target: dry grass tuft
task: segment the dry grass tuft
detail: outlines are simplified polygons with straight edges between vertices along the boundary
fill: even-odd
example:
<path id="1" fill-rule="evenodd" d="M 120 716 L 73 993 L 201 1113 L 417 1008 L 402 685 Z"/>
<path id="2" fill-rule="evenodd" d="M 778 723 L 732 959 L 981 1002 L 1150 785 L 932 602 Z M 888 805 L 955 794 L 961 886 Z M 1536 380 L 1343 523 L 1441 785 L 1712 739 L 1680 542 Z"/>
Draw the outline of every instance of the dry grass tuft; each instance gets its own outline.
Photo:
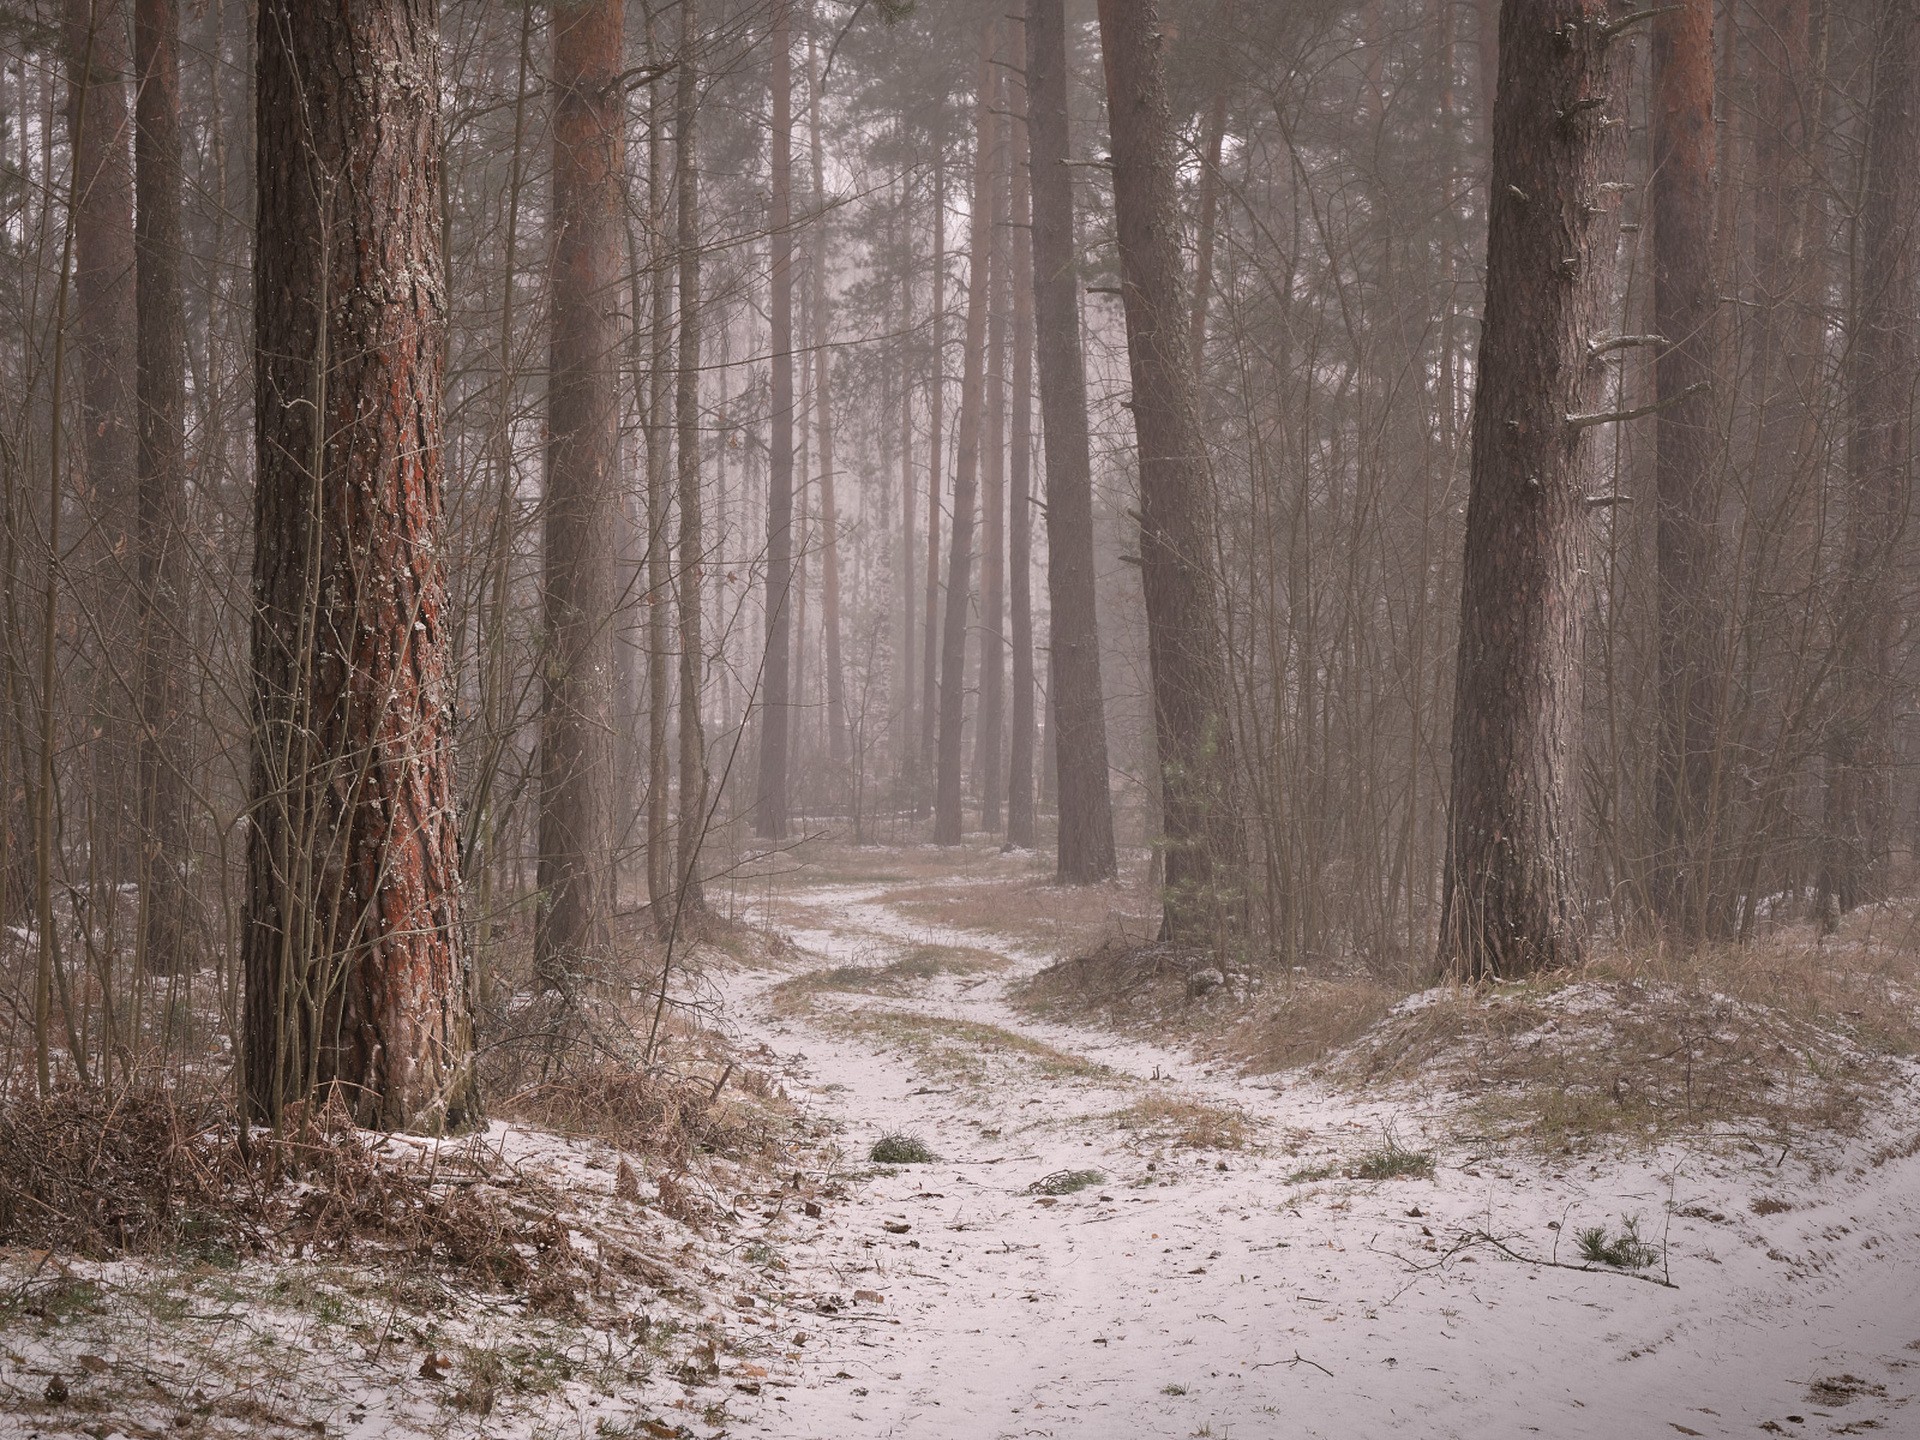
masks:
<path id="1" fill-rule="evenodd" d="M 566 1065 L 495 1104 L 495 1114 L 570 1135 L 596 1137 L 652 1160 L 659 1169 L 684 1170 L 698 1155 L 713 1154 L 744 1162 L 777 1158 L 787 1127 L 784 1109 L 770 1081 L 759 1071 L 728 1062 L 714 1074 L 682 1074 L 603 1058 Z"/>
<path id="2" fill-rule="evenodd" d="M 1386 1016 L 1408 991 L 1370 976 L 1325 977 L 1291 973 L 1261 992 L 1256 1001 L 1228 1029 L 1214 1048 L 1219 1054 L 1242 1063 L 1251 1073 L 1262 1074 L 1312 1064 L 1358 1039 Z"/>
<path id="3" fill-rule="evenodd" d="M 825 1027 L 843 1034 L 914 1050 L 923 1065 L 957 1076 L 980 1075 L 983 1054 L 1001 1054 L 1029 1063 L 1053 1078 L 1099 1079 L 1111 1077 L 1113 1072 L 1103 1065 L 1000 1026 L 956 1018 L 880 1008 L 867 1008 L 833 1013 L 819 1018 Z"/>
<path id="4" fill-rule="evenodd" d="M 1176 1147 L 1209 1150 L 1242 1150 L 1252 1141 L 1257 1123 L 1242 1111 L 1197 1101 L 1163 1096 L 1151 1096 L 1113 1114 L 1109 1119 L 1122 1130 L 1145 1132 L 1157 1139 L 1165 1139 Z"/>
<path id="5" fill-rule="evenodd" d="M 1554 1148 L 1580 1146 L 1608 1134 L 1654 1140 L 1681 1129 L 1715 1126 L 1780 1133 L 1806 1130 L 1845 1134 L 1858 1129 L 1869 1097 L 1891 1080 L 1884 1064 L 1830 1029 L 1693 983 L 1545 979 L 1492 991 L 1448 990 L 1390 1018 L 1326 1064 L 1327 1076 L 1361 1086 L 1401 1083 L 1439 1086 L 1471 1099 L 1481 1122 L 1493 1133 Z"/>
<path id="6" fill-rule="evenodd" d="M 981 976 L 1004 970 L 1010 962 L 1003 956 L 970 947 L 918 945 L 893 962 L 882 965 L 845 965 L 811 971 L 775 985 L 770 993 L 778 1012 L 788 1015 L 809 1009 L 815 997 L 824 993 L 850 993 L 895 997 L 907 995 L 940 978 Z"/>
<path id="7" fill-rule="evenodd" d="M 197 1239 L 230 1244 L 251 1237 L 233 1195 L 251 1176 L 234 1146 L 234 1118 L 227 1106 L 212 1098 L 186 1099 L 158 1086 L 127 1087 L 110 1092 L 74 1085 L 45 1096 L 17 1092 L 0 1100 L 0 1245 L 31 1245 L 96 1257 L 172 1249 Z"/>

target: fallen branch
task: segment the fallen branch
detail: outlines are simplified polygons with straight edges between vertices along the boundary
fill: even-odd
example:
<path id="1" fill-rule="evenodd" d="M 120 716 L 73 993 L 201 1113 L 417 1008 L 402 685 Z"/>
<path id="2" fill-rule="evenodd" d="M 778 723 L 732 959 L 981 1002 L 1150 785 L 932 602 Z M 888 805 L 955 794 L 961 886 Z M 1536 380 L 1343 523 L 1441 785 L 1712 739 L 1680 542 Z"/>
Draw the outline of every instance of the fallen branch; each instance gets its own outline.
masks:
<path id="1" fill-rule="evenodd" d="M 1333 1372 L 1323 1365 L 1299 1354 L 1297 1349 L 1291 1358 L 1269 1362 L 1259 1362 L 1250 1367 L 1255 1369 L 1282 1366 L 1290 1368 L 1299 1364 L 1307 1364 L 1333 1379 Z"/>

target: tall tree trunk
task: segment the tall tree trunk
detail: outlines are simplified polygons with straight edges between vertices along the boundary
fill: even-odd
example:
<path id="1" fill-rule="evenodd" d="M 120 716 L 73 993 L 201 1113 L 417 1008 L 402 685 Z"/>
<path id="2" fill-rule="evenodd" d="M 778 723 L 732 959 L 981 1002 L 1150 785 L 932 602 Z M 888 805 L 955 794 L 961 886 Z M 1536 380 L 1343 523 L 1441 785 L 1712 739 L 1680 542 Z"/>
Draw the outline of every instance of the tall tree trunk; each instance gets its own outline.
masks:
<path id="1" fill-rule="evenodd" d="M 970 217 L 968 300 L 962 389 L 945 612 L 942 637 L 934 843 L 955 846 L 963 841 L 962 776 L 966 631 L 971 598 L 972 549 L 984 388 L 983 366 L 989 296 L 991 198 L 995 179 L 992 160 L 1000 122 L 991 105 L 997 24 L 989 21 L 981 32 L 976 90 L 974 183 Z"/>
<path id="2" fill-rule="evenodd" d="M 133 173 L 129 158 L 128 39 L 126 0 L 66 0 L 64 35 L 67 73 L 66 116 L 72 148 L 74 212 L 73 335 L 79 353 L 82 490 L 88 537 L 81 551 L 97 648 L 92 655 L 91 727 L 96 733 L 91 796 L 94 883 L 103 888 L 134 874 L 137 858 L 136 686 L 127 683 L 137 664 L 140 587 L 136 536 L 139 493 L 136 272 Z"/>
<path id="3" fill-rule="evenodd" d="M 614 899 L 612 845 L 615 548 L 620 436 L 617 384 L 623 156 L 623 5 L 620 0 L 559 0 L 553 11 L 553 224 L 544 591 L 546 621 L 538 855 L 540 900 L 534 964 L 541 983 L 569 997 L 611 957 Z"/>
<path id="4" fill-rule="evenodd" d="M 441 523 L 445 283 L 442 260 L 437 6 L 430 0 L 368 0 L 347 8 L 261 0 L 257 29 L 258 243 L 255 266 L 256 466 L 253 649 L 253 798 L 244 953 L 246 996 L 244 1075 L 250 1113 L 277 1126 L 289 1108 L 334 1082 L 359 1124 L 442 1132 L 480 1122 L 470 1014 L 470 958 L 462 908 L 452 748 L 454 682 L 446 664 L 449 620 Z"/>
<path id="5" fill-rule="evenodd" d="M 179 82 L 179 19 L 174 0 L 135 0 L 137 337 L 141 682 L 140 768 L 142 952 L 148 970 L 176 974 L 190 965 L 188 778 L 190 755 L 184 724 L 186 654 L 189 636 L 182 529 L 185 507 L 185 329 L 181 267 L 182 166 Z"/>
<path id="6" fill-rule="evenodd" d="M 1004 782 L 1006 661 L 1006 344 L 1009 319 L 1006 227 L 1009 155 L 1005 81 L 996 68 L 993 81 L 993 110 L 997 118 L 991 162 L 992 188 L 988 219 L 987 290 L 989 295 L 983 437 L 981 457 L 982 581 L 978 623 L 980 635 L 974 773 L 979 792 L 982 829 L 993 834 L 1001 829 Z"/>
<path id="7" fill-rule="evenodd" d="M 676 85 L 677 244 L 679 267 L 679 345 L 676 378 L 680 671 L 679 798 L 676 912 L 679 916 L 704 907 L 704 891 L 698 864 L 706 826 L 709 789 L 702 704 L 705 681 L 702 588 L 706 544 L 701 483 L 700 398 L 702 323 L 697 130 L 697 0 L 682 0 L 680 56 Z"/>
<path id="8" fill-rule="evenodd" d="M 918 716 L 915 701 L 918 680 L 916 582 L 916 490 L 914 468 L 912 378 L 904 355 L 896 352 L 900 470 L 901 542 L 899 576 L 901 610 L 899 691 L 896 707 L 900 720 L 898 733 L 901 794 L 909 804 L 917 803 L 920 785 Z M 900 242 L 897 333 L 904 351 L 912 331 L 913 295 L 911 203 L 913 182 L 908 177 L 896 211 Z"/>
<path id="9" fill-rule="evenodd" d="M 1173 944 L 1233 948 L 1244 931 L 1248 876 L 1245 832 L 1237 801 L 1232 713 L 1213 560 L 1215 537 L 1210 466 L 1200 426 L 1180 257 L 1172 120 L 1168 110 L 1156 0 L 1100 0 L 1099 11 L 1108 101 L 1119 252 L 1139 459 L 1141 562 L 1156 733 L 1162 776 L 1166 869 L 1162 935 Z"/>
<path id="10" fill-rule="evenodd" d="M 1723 621 L 1717 598 L 1718 461 L 1717 404 L 1710 385 L 1714 369 L 1714 69 L 1712 0 L 1685 0 L 1653 18 L 1650 202 L 1653 225 L 1654 330 L 1664 339 L 1656 365 L 1657 433 L 1657 589 L 1659 738 L 1654 780 L 1655 855 L 1653 897 L 1657 912 L 1678 936 L 1698 940 L 1714 927 L 1714 797 L 1722 684 Z"/>
<path id="11" fill-rule="evenodd" d="M 939 564 L 941 501 L 944 471 L 945 329 L 945 209 L 946 203 L 945 130 L 936 137 L 933 203 L 933 260 L 931 273 L 927 517 L 922 646 L 920 766 L 920 788 L 916 793 L 915 814 L 924 816 L 928 798 L 926 778 L 935 774 L 938 718 Z"/>
<path id="12" fill-rule="evenodd" d="M 1012 651 L 1012 679 L 1007 828 L 1009 844 L 1028 849 L 1035 844 L 1034 803 L 1035 686 L 1031 592 L 1031 542 L 1032 400 L 1034 351 L 1032 249 L 1020 238 L 1032 227 L 1025 85 L 1016 80 L 1011 161 L 1013 170 L 1012 271 L 1014 351 L 1009 516 L 1010 619 Z"/>
<path id="13" fill-rule="evenodd" d="M 650 233 L 650 361 L 647 378 L 646 610 L 648 635 L 647 792 L 647 877 L 653 924 L 662 934 L 671 930 L 675 908 L 672 902 L 675 869 L 670 850 L 671 808 L 669 721 L 672 702 L 671 549 L 667 541 L 671 503 L 669 470 L 672 448 L 669 389 L 672 382 L 674 278 L 666 262 L 669 184 L 666 151 L 666 102 L 657 83 L 649 93 L 648 170 L 648 221 Z M 657 40 L 649 17 L 649 41 Z"/>
<path id="14" fill-rule="evenodd" d="M 1509 976 L 1578 961 L 1583 943 L 1575 874 L 1580 653 L 1589 522 L 1585 499 L 1594 451 L 1592 416 L 1604 375 L 1587 348 L 1608 333 L 1618 233 L 1615 191 L 1624 161 L 1623 42 L 1609 39 L 1607 0 L 1507 0 L 1502 12 L 1499 86 L 1495 107 L 1487 295 L 1478 367 L 1453 734 L 1452 791 L 1439 953 L 1441 967 L 1469 977 Z"/>
<path id="15" fill-rule="evenodd" d="M 1920 65 L 1920 9 L 1913 0 L 1881 0 L 1876 26 L 1856 285 L 1853 309 L 1856 332 L 1848 352 L 1847 543 L 1836 619 L 1833 718 L 1828 732 L 1825 831 L 1818 890 L 1822 916 L 1829 925 L 1858 904 L 1886 897 L 1893 814 L 1894 739 L 1900 692 L 1893 669 L 1903 590 L 1898 574 L 1912 488 L 1911 412 L 1920 378 L 1920 354 L 1916 354 L 1915 213 L 1920 197 L 1920 95 L 1916 95 L 1916 67 Z"/>
<path id="16" fill-rule="evenodd" d="M 773 0 L 771 75 L 771 212 L 769 218 L 771 258 L 771 417 L 765 582 L 765 648 L 760 731 L 760 771 L 754 822 L 756 833 L 767 838 L 784 838 L 789 824 L 789 756 L 793 562 L 794 384 L 791 211 L 792 72 L 790 0 Z"/>
<path id="17" fill-rule="evenodd" d="M 847 759 L 847 715 L 840 637 L 841 586 L 831 377 L 833 349 L 832 309 L 827 262 L 830 226 L 825 188 L 820 96 L 823 79 L 818 63 L 815 38 L 810 30 L 808 42 L 810 147 L 814 201 L 820 210 L 814 226 L 814 330 L 820 462 L 820 503 L 822 564 L 821 591 L 829 754 L 837 770 Z"/>
<path id="18" fill-rule="evenodd" d="M 1088 404 L 1080 325 L 1078 278 L 1069 154 L 1068 103 L 1064 0 L 1026 0 L 1026 57 L 1032 209 L 1031 235 L 1038 372 L 1043 418 L 1050 624 L 1048 741 L 1058 792 L 1058 879 L 1069 884 L 1097 883 L 1117 873 L 1097 613 Z"/>

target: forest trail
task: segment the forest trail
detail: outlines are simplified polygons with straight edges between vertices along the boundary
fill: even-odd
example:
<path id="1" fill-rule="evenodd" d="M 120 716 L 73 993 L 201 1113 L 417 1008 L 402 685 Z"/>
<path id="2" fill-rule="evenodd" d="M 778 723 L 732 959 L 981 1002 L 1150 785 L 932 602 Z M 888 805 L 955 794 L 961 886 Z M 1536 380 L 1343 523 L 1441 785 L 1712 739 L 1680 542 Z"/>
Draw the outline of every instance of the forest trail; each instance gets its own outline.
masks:
<path id="1" fill-rule="evenodd" d="M 1920 1407 L 1920 1158 L 1771 1156 L 1723 1143 L 1545 1164 L 1515 1153 L 1477 1153 L 1443 1099 L 1367 1103 L 1294 1072 L 1253 1082 L 1168 1049 L 1030 1017 L 1011 993 L 1044 957 L 989 933 L 919 921 L 891 902 L 889 886 L 864 882 L 784 889 L 763 917 L 794 939 L 793 969 L 740 971 L 721 982 L 728 1024 L 769 1048 L 795 1101 L 838 1132 L 842 1158 L 823 1215 L 768 1225 L 787 1317 L 731 1403 L 732 1432 L 776 1437 L 1283 1436 L 1699 1435 L 1917 1433 Z M 1521 1264 L 1516 1255 L 1579 1265 L 1574 1235 L 1630 1217 L 1660 1256 L 1638 1274 Z M 1382 1150 L 1383 1140 L 1436 1159 L 1432 1175 L 1355 1181 L 1336 1172 Z M 938 1159 L 876 1168 L 866 1158 L 876 1139 L 897 1131 L 920 1137 Z"/>

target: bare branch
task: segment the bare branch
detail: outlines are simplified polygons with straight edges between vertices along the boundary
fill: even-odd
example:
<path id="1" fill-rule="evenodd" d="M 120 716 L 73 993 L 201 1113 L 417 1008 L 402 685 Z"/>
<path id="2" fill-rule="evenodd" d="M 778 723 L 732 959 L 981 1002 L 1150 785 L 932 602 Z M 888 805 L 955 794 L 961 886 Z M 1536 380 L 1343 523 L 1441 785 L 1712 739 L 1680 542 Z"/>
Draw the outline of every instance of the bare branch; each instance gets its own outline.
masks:
<path id="1" fill-rule="evenodd" d="M 1567 424 L 1577 430 L 1599 425 L 1624 422 L 1646 417 L 1667 409 L 1710 387 L 1706 382 L 1698 382 L 1680 393 L 1665 400 L 1626 410 L 1584 414 L 1575 414 L 1567 416 Z"/>

